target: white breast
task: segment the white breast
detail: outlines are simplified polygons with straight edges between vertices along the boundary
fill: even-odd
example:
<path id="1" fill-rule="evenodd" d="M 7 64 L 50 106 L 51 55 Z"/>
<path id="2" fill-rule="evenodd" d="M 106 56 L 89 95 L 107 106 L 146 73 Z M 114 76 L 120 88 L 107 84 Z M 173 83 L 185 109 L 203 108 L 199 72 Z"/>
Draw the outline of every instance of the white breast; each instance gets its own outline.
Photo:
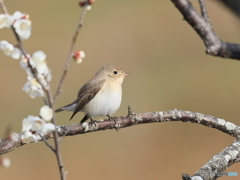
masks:
<path id="1" fill-rule="evenodd" d="M 91 117 L 103 116 L 110 115 L 116 112 L 120 106 L 122 97 L 122 91 L 121 84 L 117 82 L 116 83 L 111 81 L 109 82 L 111 83 L 105 83 L 105 84 L 102 88 L 89 103 L 88 102 L 82 110 L 82 111 L 89 115 Z"/>

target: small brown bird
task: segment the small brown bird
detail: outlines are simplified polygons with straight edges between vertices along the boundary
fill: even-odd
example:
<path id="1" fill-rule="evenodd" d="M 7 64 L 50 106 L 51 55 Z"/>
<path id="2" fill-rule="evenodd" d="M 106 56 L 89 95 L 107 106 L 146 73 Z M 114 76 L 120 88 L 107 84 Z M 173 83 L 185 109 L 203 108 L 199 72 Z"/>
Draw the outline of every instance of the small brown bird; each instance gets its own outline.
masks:
<path id="1" fill-rule="evenodd" d="M 107 64 L 98 71 L 93 78 L 92 78 L 79 90 L 77 99 L 71 103 L 59 109 L 55 110 L 55 112 L 66 111 L 74 111 L 70 119 L 70 120 L 74 117 L 76 113 L 81 112 L 79 111 L 86 113 L 80 123 L 86 122 L 85 121 L 90 118 L 93 122 L 92 118 L 99 116 L 108 116 L 110 119 L 110 115 L 116 112 L 120 106 L 122 98 L 122 86 L 121 86 L 125 76 L 130 75 L 129 73 L 125 73 L 122 69 L 114 64 Z"/>

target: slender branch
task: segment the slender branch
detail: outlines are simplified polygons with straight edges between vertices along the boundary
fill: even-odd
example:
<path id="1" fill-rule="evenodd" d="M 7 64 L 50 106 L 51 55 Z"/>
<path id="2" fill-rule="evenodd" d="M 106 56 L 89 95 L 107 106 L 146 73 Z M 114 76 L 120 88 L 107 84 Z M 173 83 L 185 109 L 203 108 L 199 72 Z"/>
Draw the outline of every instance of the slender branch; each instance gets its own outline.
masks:
<path id="1" fill-rule="evenodd" d="M 29 66 L 32 73 L 34 77 L 37 81 L 42 87 L 45 93 L 46 93 L 50 90 L 47 89 L 49 88 L 45 86 L 38 77 L 37 72 L 37 70 L 31 66 L 29 59 L 29 57 L 28 57 L 25 49 L 22 43 L 22 41 L 20 37 L 17 33 L 13 25 L 11 25 L 11 28 L 13 32 L 18 44 L 17 45 L 20 50 L 26 59 L 27 59 L 28 65 Z M 0 0 L 0 5 L 1 9 L 4 14 L 8 14 L 8 12 L 3 0 Z M 48 104 L 46 100 L 45 97 L 43 97 L 44 103 L 49 105 L 49 101 Z"/>
<path id="2" fill-rule="evenodd" d="M 48 148 L 49 147 L 55 154 L 55 150 L 52 145 L 50 145 L 46 139 L 41 135 L 39 134 L 40 137 L 42 137 L 42 139 Z"/>
<path id="3" fill-rule="evenodd" d="M 25 50 L 22 44 L 22 42 L 19 36 L 15 30 L 15 29 L 12 25 L 11 27 L 12 29 L 18 42 L 18 46 L 19 48 L 22 52 L 26 59 L 28 59 L 28 64 L 30 68 L 32 73 L 38 82 L 42 87 L 44 91 L 47 96 L 47 101 L 43 96 L 44 101 L 50 108 L 54 109 L 53 106 L 53 99 L 52 94 L 50 88 L 50 84 L 49 84 L 46 86 L 44 85 L 38 77 L 38 74 L 36 69 L 31 66 L 29 59 Z M 61 180 L 65 180 L 66 178 L 66 174 L 64 170 L 63 160 L 62 159 L 60 149 L 60 144 L 58 140 L 58 134 L 56 129 L 54 132 L 54 136 L 55 149 L 53 152 L 55 153 L 57 160 L 60 173 L 61 179 Z M 54 114 L 52 121 L 52 122 L 56 127 L 56 123 L 55 116 Z M 53 150 L 52 148 L 49 149 Z"/>
<path id="4" fill-rule="evenodd" d="M 50 88 L 50 84 L 46 85 L 44 85 L 40 79 L 39 79 L 37 70 L 31 66 L 30 62 L 29 57 L 28 57 L 23 45 L 22 46 L 22 41 L 20 37 L 16 31 L 13 25 L 11 25 L 11 28 L 15 36 L 18 43 L 18 47 L 21 51 L 24 56 L 28 61 L 28 65 L 30 68 L 31 72 L 43 89 L 46 95 L 47 95 L 47 99 L 43 98 L 44 102 L 51 108 L 54 109 L 53 104 L 53 99 L 52 94 Z M 53 136 L 55 145 L 55 149 L 46 142 L 45 142 L 48 147 L 55 153 L 57 160 L 61 178 L 61 180 L 65 180 L 66 178 L 66 174 L 64 170 L 63 160 L 62 159 L 60 149 L 60 144 L 58 138 L 58 133 L 56 129 L 53 133 Z M 7 13 L 7 9 L 5 5 L 4 4 L 3 0 L 0 0 L 1 7 L 3 12 L 6 13 Z M 56 127 L 56 123 L 55 116 L 53 116 L 52 122 Z M 45 137 L 43 137 L 42 140 L 45 141 Z M 6 143 L 6 142 L 7 141 L 3 142 Z"/>
<path id="5" fill-rule="evenodd" d="M 22 44 L 22 42 L 20 38 L 16 32 L 14 27 L 12 25 L 11 27 L 12 29 L 18 42 L 18 46 L 19 48 L 22 52 L 26 59 L 27 57 L 28 61 L 28 64 L 30 68 L 32 73 L 42 87 L 47 97 L 47 101 L 43 96 L 44 101 L 50 108 L 54 109 L 53 104 L 53 99 L 49 84 L 46 86 L 44 85 L 38 77 L 38 74 L 36 69 L 31 66 L 29 59 L 25 50 Z M 66 174 L 64 170 L 64 166 L 60 150 L 60 144 L 58 140 L 58 134 L 56 129 L 54 132 L 53 138 L 54 137 L 55 150 L 54 151 L 51 147 L 50 149 L 55 153 L 57 160 L 60 173 L 61 179 L 61 180 L 65 180 L 66 178 Z M 56 123 L 55 116 L 54 114 L 52 121 L 52 122 L 56 127 Z M 48 147 L 50 147 L 49 145 Z M 43 139 L 44 141 L 44 138 Z"/>
<path id="6" fill-rule="evenodd" d="M 4 14 L 8 14 L 8 12 L 3 0 L 0 0 L 0 4 L 2 11 Z"/>
<path id="7" fill-rule="evenodd" d="M 61 142 L 66 136 L 69 130 L 69 129 L 62 135 L 61 136 L 59 139 L 59 142 Z M 58 128 L 57 127 L 57 129 L 58 129 Z"/>
<path id="8" fill-rule="evenodd" d="M 216 34 L 213 28 L 210 23 L 206 19 L 206 18 L 201 15 L 196 11 L 192 5 L 189 0 L 171 0 L 179 11 L 181 12 L 184 17 L 185 20 L 191 25 L 201 38 L 203 41 L 207 49 L 206 48 L 206 53 L 215 56 L 219 56 L 225 58 L 237 59 L 240 60 L 240 44 L 238 44 L 223 42 Z M 203 15 L 205 16 L 206 14 L 206 8 L 204 3 L 201 3 L 201 10 Z"/>
<path id="9" fill-rule="evenodd" d="M 201 13 L 201 14 L 208 23 L 209 21 L 209 19 L 206 6 L 205 3 L 205 1 L 203 0 L 198 0 L 199 2 Z"/>
<path id="10" fill-rule="evenodd" d="M 71 136 L 99 131 L 110 129 L 123 128 L 141 124 L 162 122 L 177 121 L 188 122 L 200 124 L 208 127 L 217 129 L 231 136 L 236 137 L 240 137 L 240 127 L 230 122 L 225 121 L 224 119 L 220 119 L 215 117 L 194 112 L 178 110 L 174 109 L 176 110 L 168 111 L 150 112 L 137 114 L 133 113 L 131 116 L 123 117 L 114 117 L 113 116 L 114 120 L 109 120 L 107 119 L 100 121 L 95 122 L 93 125 L 92 122 L 79 124 L 75 124 L 66 126 L 57 126 L 57 130 L 59 137 L 66 136 Z M 23 134 L 18 134 L 18 138 L 19 140 L 13 143 L 5 139 L 0 139 L 0 154 L 4 154 L 12 151 L 21 146 L 34 142 L 34 140 L 22 139 Z M 53 134 L 47 134 L 43 136 L 47 140 L 53 138 Z M 117 122 L 115 125 L 115 121 Z"/>
<path id="11" fill-rule="evenodd" d="M 87 11 L 88 5 L 88 0 L 84 1 L 86 2 L 80 15 L 80 18 L 76 29 L 74 34 L 72 38 L 72 42 L 71 43 L 69 52 L 67 60 L 65 64 L 65 65 L 62 76 L 61 76 L 56 92 L 54 96 L 54 101 L 56 100 L 59 95 L 62 91 L 62 89 L 61 89 L 63 85 L 63 83 L 65 79 L 69 68 L 73 53 L 74 48 L 76 44 L 78 35 L 80 30 L 83 25 L 84 18 Z"/>
<path id="12" fill-rule="evenodd" d="M 64 166 L 61 154 L 59 138 L 57 127 L 56 129 L 53 133 L 55 148 L 54 152 L 56 156 L 58 164 L 60 174 L 61 178 L 61 180 L 65 180 L 66 178 L 66 174 L 64 168 Z M 50 108 L 54 109 L 53 104 L 53 99 L 52 94 L 50 88 L 49 89 L 49 90 L 47 94 L 49 102 L 50 102 Z M 53 115 L 52 123 L 56 126 L 56 121 L 55 112 Z"/>
<path id="13" fill-rule="evenodd" d="M 22 41 L 18 34 L 17 33 L 14 27 L 13 26 L 12 24 L 11 27 L 11 28 L 13 32 L 18 43 L 17 45 L 20 50 L 24 56 L 27 60 L 27 62 L 32 74 L 33 74 L 34 77 L 41 86 L 45 93 L 46 95 L 49 91 L 49 88 L 43 84 L 41 80 L 39 78 L 37 74 L 38 74 L 36 69 L 31 66 L 29 58 L 27 55 L 26 51 L 22 43 Z M 43 99 L 43 100 L 46 105 L 49 105 L 49 100 L 48 102 L 44 96 Z"/>

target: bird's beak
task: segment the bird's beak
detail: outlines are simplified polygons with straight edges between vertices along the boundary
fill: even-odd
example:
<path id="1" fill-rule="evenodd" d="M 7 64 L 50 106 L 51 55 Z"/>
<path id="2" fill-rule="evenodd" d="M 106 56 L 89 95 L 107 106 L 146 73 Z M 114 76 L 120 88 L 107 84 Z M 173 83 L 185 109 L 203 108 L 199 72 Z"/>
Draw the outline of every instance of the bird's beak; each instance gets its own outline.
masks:
<path id="1" fill-rule="evenodd" d="M 121 75 L 126 76 L 132 75 L 129 73 L 125 73 L 125 72 Z"/>

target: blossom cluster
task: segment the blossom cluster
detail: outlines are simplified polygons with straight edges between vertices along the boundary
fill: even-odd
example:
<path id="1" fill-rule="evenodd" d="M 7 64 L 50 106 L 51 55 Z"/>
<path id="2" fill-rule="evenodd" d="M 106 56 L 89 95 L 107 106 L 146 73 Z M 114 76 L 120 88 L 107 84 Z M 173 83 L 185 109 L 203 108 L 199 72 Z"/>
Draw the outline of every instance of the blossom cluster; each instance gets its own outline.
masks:
<path id="1" fill-rule="evenodd" d="M 36 142 L 39 140 L 41 140 L 43 135 L 49 132 L 51 132 L 55 130 L 55 126 L 50 121 L 53 117 L 53 110 L 49 107 L 45 105 L 40 110 L 40 116 L 29 116 L 22 121 L 22 131 L 24 135 L 23 134 L 22 139 L 26 139 L 33 140 Z"/>
<path id="2" fill-rule="evenodd" d="M 33 98 L 38 97 L 36 96 L 43 97 L 44 95 L 43 88 L 39 83 L 35 77 L 33 75 L 32 70 L 33 68 L 36 72 L 37 77 L 43 86 L 47 86 L 51 80 L 52 76 L 51 77 L 51 72 L 48 66 L 47 65 L 46 58 L 46 54 L 42 51 L 36 51 L 31 57 L 28 53 L 27 57 L 24 57 L 24 55 L 20 61 L 20 66 L 24 69 L 25 69 L 28 76 L 27 79 L 28 80 L 23 87 L 23 90 L 29 94 L 31 98 Z"/>
<path id="3" fill-rule="evenodd" d="M 31 22 L 29 19 L 29 15 L 16 11 L 13 15 L 5 14 L 0 14 L 0 29 L 5 28 L 11 28 L 14 32 L 17 37 L 18 44 L 16 45 L 12 44 L 5 40 L 0 41 L 0 50 L 2 50 L 5 55 L 17 60 L 20 59 L 20 66 L 26 71 L 27 75 L 27 83 L 23 86 L 23 90 L 29 94 L 33 98 L 38 97 L 36 96 L 44 97 L 44 93 L 43 88 L 48 87 L 52 77 L 51 72 L 47 65 L 46 58 L 46 54 L 41 51 L 34 52 L 32 56 L 24 52 L 24 50 L 21 44 L 21 41 L 29 38 L 31 34 Z M 55 130 L 55 125 L 51 121 L 53 118 L 53 109 L 48 106 L 43 106 L 40 110 L 40 116 L 33 116 L 31 115 L 26 118 L 22 120 L 22 129 L 23 135 L 19 136 L 15 133 L 11 133 L 5 138 L 13 142 L 18 141 L 20 137 L 25 140 L 35 141 L 36 142 L 42 139 L 42 136 Z M 9 167 L 11 163 L 9 159 L 0 157 L 0 165 L 4 167 Z"/>
<path id="4" fill-rule="evenodd" d="M 0 41 L 0 50 L 2 50 L 3 51 L 5 55 L 10 56 L 15 59 L 19 59 L 20 57 L 20 66 L 24 69 L 25 69 L 28 76 L 27 79 L 28 80 L 23 87 L 23 90 L 29 94 L 31 98 L 34 98 L 38 96 L 43 98 L 44 94 L 43 89 L 42 87 L 34 76 L 32 71 L 34 70 L 36 73 L 38 80 L 40 80 L 42 85 L 47 86 L 51 80 L 52 76 L 51 77 L 51 72 L 48 66 L 47 65 L 46 59 L 46 55 L 44 52 L 40 51 L 35 52 L 31 57 L 28 53 L 26 56 L 22 54 L 20 50 L 11 44 L 6 41 Z"/>
<path id="5" fill-rule="evenodd" d="M 16 11 L 13 15 L 5 14 L 0 14 L 0 29 L 6 27 L 6 28 L 10 28 L 12 26 L 21 39 L 28 39 L 30 37 L 31 33 L 31 21 L 29 19 L 29 15 L 21 13 L 20 11 Z"/>
<path id="6" fill-rule="evenodd" d="M 21 51 L 16 47 L 15 47 L 10 43 L 4 40 L 5 41 L 0 41 L 0 50 L 2 50 L 5 55 L 8 56 L 9 56 L 14 59 L 19 59 L 21 55 Z"/>
<path id="7" fill-rule="evenodd" d="M 23 86 L 23 90 L 26 92 L 33 98 L 38 97 L 36 96 L 43 97 L 44 95 L 43 89 L 42 85 L 47 86 L 51 80 L 51 74 L 50 70 L 47 65 L 46 60 L 46 54 L 41 51 L 37 51 L 31 56 L 28 54 L 23 54 L 21 50 L 16 46 L 4 40 L 0 42 L 0 48 L 6 56 L 9 56 L 14 59 L 20 59 L 20 66 L 25 69 L 28 76 L 27 79 L 27 83 Z M 0 14 L 0 29 L 5 27 L 8 28 L 13 27 L 20 38 L 21 39 L 27 39 L 30 37 L 31 33 L 31 22 L 29 19 L 29 15 L 17 11 L 12 15 L 4 14 Z M 41 85 L 40 85 L 38 81 L 41 81 Z M 34 75 L 34 73 L 37 77 L 37 80 Z"/>

